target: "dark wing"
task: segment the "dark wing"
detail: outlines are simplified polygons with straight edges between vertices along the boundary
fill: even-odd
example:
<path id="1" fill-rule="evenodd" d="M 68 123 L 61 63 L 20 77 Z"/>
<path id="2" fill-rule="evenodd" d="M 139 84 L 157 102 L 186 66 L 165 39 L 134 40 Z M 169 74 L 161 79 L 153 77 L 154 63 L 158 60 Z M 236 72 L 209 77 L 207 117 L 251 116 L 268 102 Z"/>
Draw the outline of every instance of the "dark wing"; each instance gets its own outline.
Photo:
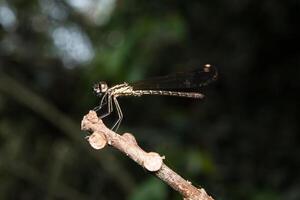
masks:
<path id="1" fill-rule="evenodd" d="M 177 72 L 177 73 L 165 76 L 148 79 L 130 84 L 133 88 L 135 90 L 153 90 L 174 91 L 199 91 L 199 87 L 200 88 L 206 85 L 215 80 L 216 80 L 217 76 L 217 71 L 215 67 L 211 65 L 206 65 L 203 67 L 192 71 L 184 72 Z"/>

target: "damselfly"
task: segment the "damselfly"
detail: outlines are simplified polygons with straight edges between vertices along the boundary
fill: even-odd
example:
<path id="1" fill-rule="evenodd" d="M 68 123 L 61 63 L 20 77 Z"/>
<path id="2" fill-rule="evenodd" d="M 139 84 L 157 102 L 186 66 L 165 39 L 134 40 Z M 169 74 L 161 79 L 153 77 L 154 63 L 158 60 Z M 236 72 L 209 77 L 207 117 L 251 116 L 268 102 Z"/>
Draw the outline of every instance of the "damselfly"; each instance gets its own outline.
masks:
<path id="1" fill-rule="evenodd" d="M 203 99 L 205 96 L 200 92 L 200 88 L 217 79 L 217 71 L 215 67 L 209 64 L 207 64 L 200 68 L 192 71 L 184 72 L 178 72 L 174 74 L 145 80 L 132 83 L 127 83 L 119 84 L 109 88 L 105 81 L 101 81 L 94 85 L 93 89 L 97 96 L 101 97 L 100 104 L 93 110 L 97 111 L 101 110 L 107 104 L 106 112 L 99 117 L 104 118 L 113 112 L 113 107 L 115 107 L 118 115 L 118 119 L 114 124 L 111 129 L 116 131 L 118 128 L 123 118 L 123 114 L 117 99 L 120 96 L 132 96 L 153 95 L 162 95 L 184 97 L 200 99 Z"/>

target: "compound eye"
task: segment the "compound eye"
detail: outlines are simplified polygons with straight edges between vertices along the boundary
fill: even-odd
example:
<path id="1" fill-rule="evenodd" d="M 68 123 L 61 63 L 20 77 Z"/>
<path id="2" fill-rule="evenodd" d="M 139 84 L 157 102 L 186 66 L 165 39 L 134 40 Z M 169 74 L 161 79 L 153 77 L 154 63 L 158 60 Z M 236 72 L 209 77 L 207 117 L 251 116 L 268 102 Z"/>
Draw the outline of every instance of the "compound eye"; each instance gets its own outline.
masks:
<path id="1" fill-rule="evenodd" d="M 100 84 L 100 88 L 101 92 L 106 92 L 108 88 L 107 84 L 105 82 L 101 82 Z"/>
<path id="2" fill-rule="evenodd" d="M 101 93 L 101 90 L 99 82 L 97 85 L 96 83 L 93 87 L 94 92 L 97 94 Z"/>

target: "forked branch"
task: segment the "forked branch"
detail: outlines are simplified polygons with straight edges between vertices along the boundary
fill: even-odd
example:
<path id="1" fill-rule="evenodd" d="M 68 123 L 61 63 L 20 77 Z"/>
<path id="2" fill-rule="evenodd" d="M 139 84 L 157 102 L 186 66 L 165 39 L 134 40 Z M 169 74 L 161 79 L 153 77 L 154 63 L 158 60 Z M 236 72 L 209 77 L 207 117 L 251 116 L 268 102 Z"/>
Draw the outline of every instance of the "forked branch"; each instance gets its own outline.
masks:
<path id="1" fill-rule="evenodd" d="M 119 150 L 129 157 L 141 166 L 150 172 L 154 174 L 159 178 L 165 182 L 175 190 L 179 192 L 185 200 L 213 200 L 213 198 L 207 194 L 203 188 L 197 188 L 188 181 L 184 179 L 171 169 L 162 162 L 164 158 L 157 153 L 153 152 L 146 152 L 138 146 L 134 136 L 129 133 L 125 133 L 122 135 L 120 135 L 107 128 L 102 121 L 97 115 L 95 111 L 90 111 L 83 119 L 81 125 L 82 130 L 91 132 L 92 134 L 87 137 L 90 144 L 93 148 L 98 149 L 102 149 L 108 144 Z"/>

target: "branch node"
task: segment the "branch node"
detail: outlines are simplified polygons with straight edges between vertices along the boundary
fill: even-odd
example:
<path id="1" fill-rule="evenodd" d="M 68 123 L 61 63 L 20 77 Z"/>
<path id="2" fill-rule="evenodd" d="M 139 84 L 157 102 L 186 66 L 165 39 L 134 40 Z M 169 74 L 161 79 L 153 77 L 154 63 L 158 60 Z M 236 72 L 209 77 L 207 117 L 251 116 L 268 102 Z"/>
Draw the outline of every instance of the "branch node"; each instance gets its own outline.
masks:
<path id="1" fill-rule="evenodd" d="M 97 131 L 93 132 L 89 137 L 88 135 L 88 141 L 93 148 L 98 150 L 104 148 L 106 146 L 107 142 L 107 140 L 103 132 Z"/>
<path id="2" fill-rule="evenodd" d="M 125 133 L 121 136 L 129 142 L 135 145 L 138 145 L 136 140 L 134 136 L 132 134 L 128 133 Z"/>
<path id="3" fill-rule="evenodd" d="M 150 152 L 146 154 L 146 158 L 143 163 L 143 166 L 148 170 L 152 172 L 158 171 L 161 167 L 163 163 L 162 157 L 157 153 L 155 152 Z"/>
<path id="4" fill-rule="evenodd" d="M 88 120 L 93 123 L 97 123 L 99 120 L 99 119 L 96 112 L 94 111 L 89 111 L 88 115 L 85 116 L 87 116 L 87 120 Z"/>
<path id="5" fill-rule="evenodd" d="M 92 132 L 94 131 L 93 129 L 93 125 L 97 124 L 99 121 L 99 119 L 96 112 L 94 111 L 88 111 L 90 112 L 86 115 L 84 117 L 81 123 L 81 130 L 86 131 Z"/>

